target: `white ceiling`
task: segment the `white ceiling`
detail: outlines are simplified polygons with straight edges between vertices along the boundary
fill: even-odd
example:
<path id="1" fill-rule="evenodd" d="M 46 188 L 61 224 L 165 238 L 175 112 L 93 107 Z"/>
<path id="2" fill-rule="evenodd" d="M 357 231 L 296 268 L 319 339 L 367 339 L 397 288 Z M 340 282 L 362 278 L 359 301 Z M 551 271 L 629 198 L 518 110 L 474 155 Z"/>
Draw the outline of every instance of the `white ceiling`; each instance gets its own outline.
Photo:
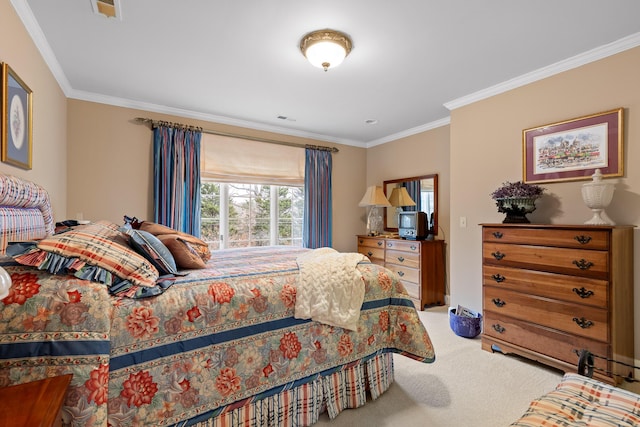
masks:
<path id="1" fill-rule="evenodd" d="M 122 20 L 95 15 L 90 0 L 11 0 L 67 97 L 134 108 L 365 147 L 372 146 L 448 123 L 450 109 L 640 45 L 640 0 L 315 0 L 121 0 Z M 308 64 L 299 49 L 299 41 L 307 32 L 324 28 L 338 29 L 352 36 L 353 50 L 340 67 L 325 72 Z M 365 123 L 369 118 L 379 121 L 374 126 Z"/>

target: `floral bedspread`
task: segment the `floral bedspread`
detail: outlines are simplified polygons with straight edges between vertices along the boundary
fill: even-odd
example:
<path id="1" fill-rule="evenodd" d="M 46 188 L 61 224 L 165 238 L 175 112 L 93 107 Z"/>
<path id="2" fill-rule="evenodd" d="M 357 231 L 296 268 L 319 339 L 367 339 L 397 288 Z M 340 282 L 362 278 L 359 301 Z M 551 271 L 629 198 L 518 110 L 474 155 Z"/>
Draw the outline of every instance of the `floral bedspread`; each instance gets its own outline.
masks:
<path id="1" fill-rule="evenodd" d="M 186 421 L 188 425 L 208 419 L 228 405 L 254 395 L 269 395 L 282 386 L 381 352 L 396 352 L 426 363 L 434 362 L 435 356 L 429 337 L 403 287 L 395 275 L 374 264 L 363 262 L 357 266 L 365 281 L 365 297 L 356 332 L 293 317 L 299 273 L 296 258 L 305 249 L 286 247 L 269 247 L 215 251 L 205 270 L 191 270 L 160 296 L 138 300 L 108 296 L 105 286 L 70 277 L 55 276 L 25 266 L 5 265 L 14 282 L 11 293 L 0 304 L 0 387 L 67 373 L 74 374 L 64 409 L 65 426 L 164 426 Z"/>

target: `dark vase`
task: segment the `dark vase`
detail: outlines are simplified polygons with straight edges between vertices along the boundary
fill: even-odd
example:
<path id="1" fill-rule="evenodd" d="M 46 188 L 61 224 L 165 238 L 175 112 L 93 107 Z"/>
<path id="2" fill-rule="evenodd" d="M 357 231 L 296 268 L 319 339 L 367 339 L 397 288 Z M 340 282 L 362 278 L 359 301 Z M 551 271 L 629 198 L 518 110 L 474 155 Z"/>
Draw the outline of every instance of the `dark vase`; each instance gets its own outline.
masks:
<path id="1" fill-rule="evenodd" d="M 529 219 L 525 215 L 536 210 L 535 203 L 536 198 L 502 198 L 500 199 L 496 199 L 496 205 L 498 208 L 498 212 L 507 214 L 502 223 L 530 223 Z"/>

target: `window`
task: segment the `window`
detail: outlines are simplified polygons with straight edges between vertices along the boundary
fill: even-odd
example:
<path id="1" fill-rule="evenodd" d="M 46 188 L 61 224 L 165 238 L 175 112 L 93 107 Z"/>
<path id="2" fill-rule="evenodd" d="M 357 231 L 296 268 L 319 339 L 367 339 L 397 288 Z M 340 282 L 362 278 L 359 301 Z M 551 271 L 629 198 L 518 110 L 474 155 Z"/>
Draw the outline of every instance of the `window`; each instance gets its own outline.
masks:
<path id="1" fill-rule="evenodd" d="M 203 134 L 202 140 L 201 179 L 201 237 L 214 249 L 254 246 L 279 245 L 302 246 L 305 152 L 303 148 L 261 142 L 226 136 Z"/>
<path id="2" fill-rule="evenodd" d="M 420 192 L 420 205 L 419 210 L 429 213 L 430 212 L 434 212 L 435 208 L 434 203 L 434 193 L 433 189 L 428 189 Z"/>
<path id="3" fill-rule="evenodd" d="M 201 237 L 214 249 L 254 246 L 281 245 L 302 246 L 302 236 L 304 201 L 303 186 L 292 186 L 204 181 L 201 185 L 202 208 L 201 213 Z"/>

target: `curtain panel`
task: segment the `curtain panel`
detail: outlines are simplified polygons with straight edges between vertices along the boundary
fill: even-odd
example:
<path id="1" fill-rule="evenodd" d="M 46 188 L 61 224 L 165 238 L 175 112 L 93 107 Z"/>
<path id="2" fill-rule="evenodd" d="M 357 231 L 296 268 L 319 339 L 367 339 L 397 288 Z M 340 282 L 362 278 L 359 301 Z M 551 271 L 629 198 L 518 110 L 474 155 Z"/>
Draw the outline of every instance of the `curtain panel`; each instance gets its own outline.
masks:
<path id="1" fill-rule="evenodd" d="M 421 180 L 415 180 L 413 181 L 409 181 L 402 184 L 405 186 L 410 196 L 416 204 L 415 206 L 404 207 L 403 210 L 408 211 L 420 211 L 421 203 Z"/>
<path id="2" fill-rule="evenodd" d="M 332 243 L 332 157 L 331 152 L 307 148 L 305 152 L 305 202 L 303 228 L 303 246 L 308 248 L 331 247 Z"/>
<path id="3" fill-rule="evenodd" d="M 200 206 L 201 202 L 200 191 L 200 152 L 201 132 L 163 126 L 158 126 L 154 130 L 154 220 L 158 223 L 200 237 Z"/>

